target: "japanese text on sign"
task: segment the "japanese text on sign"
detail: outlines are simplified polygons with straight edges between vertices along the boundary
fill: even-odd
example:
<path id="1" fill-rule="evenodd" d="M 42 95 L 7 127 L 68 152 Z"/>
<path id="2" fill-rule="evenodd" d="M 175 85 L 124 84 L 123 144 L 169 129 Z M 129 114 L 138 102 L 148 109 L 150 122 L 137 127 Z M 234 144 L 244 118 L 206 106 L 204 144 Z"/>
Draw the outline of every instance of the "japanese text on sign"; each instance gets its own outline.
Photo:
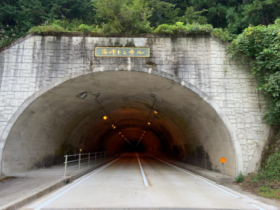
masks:
<path id="1" fill-rule="evenodd" d="M 121 48 L 115 47 L 117 48 L 107 47 L 96 47 L 95 50 L 95 56 L 98 57 L 150 57 L 150 48 Z"/>

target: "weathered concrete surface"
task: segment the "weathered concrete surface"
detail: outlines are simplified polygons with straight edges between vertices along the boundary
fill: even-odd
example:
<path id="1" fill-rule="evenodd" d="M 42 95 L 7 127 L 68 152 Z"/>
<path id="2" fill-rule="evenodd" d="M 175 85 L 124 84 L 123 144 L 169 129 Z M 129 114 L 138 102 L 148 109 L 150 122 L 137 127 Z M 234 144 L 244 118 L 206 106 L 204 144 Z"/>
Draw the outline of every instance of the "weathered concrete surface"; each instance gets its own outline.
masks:
<path id="1" fill-rule="evenodd" d="M 227 174 L 233 176 L 242 171 L 246 173 L 256 169 L 264 143 L 268 136 L 269 129 L 262 121 L 262 111 L 265 101 L 263 96 L 255 92 L 255 80 L 249 74 L 248 66 L 229 60 L 226 55 L 226 45 L 210 37 L 176 38 L 119 38 L 30 36 L 0 53 L 0 85 L 0 157 L 2 172 L 8 174 L 15 171 L 23 171 L 43 164 L 44 160 L 51 158 L 56 154 L 61 153 L 65 144 L 91 150 L 97 150 L 105 147 L 111 149 L 123 147 L 122 143 L 114 141 L 116 134 L 109 130 L 100 122 L 100 118 L 104 113 L 92 98 L 81 102 L 74 96 L 84 91 L 101 92 L 100 100 L 105 107 L 120 122 L 120 126 L 135 141 L 141 134 L 143 125 L 152 103 L 149 93 L 158 94 L 157 108 L 161 110 L 161 120 L 155 122 L 147 136 L 154 141 L 143 141 L 145 148 L 180 156 L 184 161 L 213 170 L 221 171 L 220 156 L 226 156 L 228 160 L 226 168 Z M 94 58 L 94 47 L 99 46 L 124 46 L 151 47 L 151 58 Z M 133 129 L 128 128 L 132 125 Z"/>

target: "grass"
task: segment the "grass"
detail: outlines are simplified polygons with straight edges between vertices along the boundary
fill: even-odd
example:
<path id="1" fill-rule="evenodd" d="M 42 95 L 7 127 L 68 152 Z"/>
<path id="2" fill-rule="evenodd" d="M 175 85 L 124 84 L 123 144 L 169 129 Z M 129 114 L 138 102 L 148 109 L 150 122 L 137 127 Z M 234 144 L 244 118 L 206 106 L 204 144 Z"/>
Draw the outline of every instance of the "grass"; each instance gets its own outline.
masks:
<path id="1" fill-rule="evenodd" d="M 259 177 L 259 175 L 255 173 L 251 173 L 246 176 L 241 186 L 242 186 L 243 189 L 263 197 L 276 199 L 279 200 L 280 200 L 280 181 L 279 179 L 269 180 L 265 180 Z"/>
<path id="2" fill-rule="evenodd" d="M 271 188 L 269 184 L 265 184 L 267 185 L 264 185 L 258 188 L 258 190 L 257 194 L 264 197 L 268 198 L 272 198 L 279 199 L 280 201 L 280 189 L 275 189 Z"/>

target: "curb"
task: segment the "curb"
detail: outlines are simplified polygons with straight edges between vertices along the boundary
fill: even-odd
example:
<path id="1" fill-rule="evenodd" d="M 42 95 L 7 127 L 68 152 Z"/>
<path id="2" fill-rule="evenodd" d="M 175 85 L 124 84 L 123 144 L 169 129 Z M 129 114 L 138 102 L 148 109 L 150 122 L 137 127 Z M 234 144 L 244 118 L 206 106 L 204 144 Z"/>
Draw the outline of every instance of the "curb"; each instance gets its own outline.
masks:
<path id="1" fill-rule="evenodd" d="M 83 170 L 78 173 L 65 178 L 62 178 L 54 183 L 46 186 L 47 187 L 41 187 L 43 188 L 37 190 L 37 192 L 32 193 L 28 195 L 23 198 L 18 199 L 6 205 L 0 207 L 1 210 L 14 210 L 19 208 L 32 202 L 37 199 L 42 197 L 62 187 L 88 173 L 102 166 L 116 158 L 113 157 L 108 160 L 98 165 L 88 169 Z"/>

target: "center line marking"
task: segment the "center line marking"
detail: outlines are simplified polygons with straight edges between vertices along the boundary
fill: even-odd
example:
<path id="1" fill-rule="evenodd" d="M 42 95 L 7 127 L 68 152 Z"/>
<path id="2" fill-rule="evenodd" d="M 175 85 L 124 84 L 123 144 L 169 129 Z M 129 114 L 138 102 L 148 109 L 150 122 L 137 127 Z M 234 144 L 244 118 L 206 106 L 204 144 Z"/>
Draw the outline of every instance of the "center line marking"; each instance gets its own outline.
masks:
<path id="1" fill-rule="evenodd" d="M 144 172 L 139 158 L 137 153 L 136 153 L 138 161 L 142 175 L 143 181 L 144 181 L 144 185 L 147 187 L 149 187 L 149 185 L 146 177 Z"/>

